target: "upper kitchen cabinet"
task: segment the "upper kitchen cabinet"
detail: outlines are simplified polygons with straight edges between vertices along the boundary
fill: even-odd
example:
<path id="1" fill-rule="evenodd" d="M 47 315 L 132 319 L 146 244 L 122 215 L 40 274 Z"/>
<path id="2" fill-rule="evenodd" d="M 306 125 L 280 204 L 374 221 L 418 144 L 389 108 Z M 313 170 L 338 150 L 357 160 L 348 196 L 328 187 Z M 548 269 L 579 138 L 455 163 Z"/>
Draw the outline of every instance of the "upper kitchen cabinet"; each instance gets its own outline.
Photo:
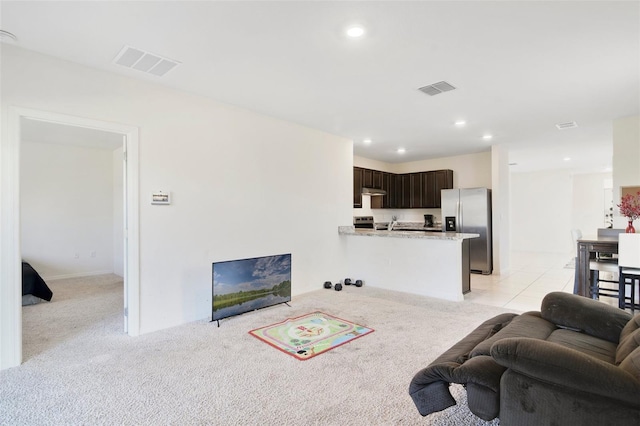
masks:
<path id="1" fill-rule="evenodd" d="M 409 173 L 410 195 L 410 208 L 421 208 L 425 207 L 423 200 L 423 189 L 422 178 L 425 173 Z"/>
<path id="2" fill-rule="evenodd" d="M 362 208 L 362 195 L 363 179 L 364 169 L 357 167 L 353 167 L 353 208 Z"/>
<path id="3" fill-rule="evenodd" d="M 354 167 L 354 208 L 362 208 L 362 187 L 381 189 L 387 192 L 385 196 L 371 196 L 371 208 L 441 208 L 441 189 L 453 189 L 453 170 L 443 170 L 419 172 L 404 174 L 397 174 L 356 167 Z"/>
<path id="4" fill-rule="evenodd" d="M 436 171 L 431 171 L 422 173 L 423 197 L 423 208 L 441 208 L 441 190 L 453 188 L 453 170 L 438 170 Z"/>
<path id="5" fill-rule="evenodd" d="M 444 189 L 453 189 L 453 171 L 448 169 L 445 170 L 439 170 L 431 173 L 435 173 L 435 202 L 432 206 L 436 208 L 441 208 L 441 191 Z"/>
<path id="6" fill-rule="evenodd" d="M 373 172 L 375 173 L 379 173 L 380 183 L 380 188 L 387 193 L 381 196 L 371 196 L 371 209 L 384 208 L 393 208 L 395 201 L 395 195 L 396 193 L 395 188 L 391 189 L 395 184 L 395 174 L 384 172 Z M 377 178 L 374 173 L 374 186 L 377 182 L 376 180 Z"/>
<path id="7" fill-rule="evenodd" d="M 411 187 L 411 179 L 409 174 L 402 174 L 397 176 L 395 189 L 397 192 L 396 204 L 394 208 L 411 208 L 411 198 L 412 194 Z"/>
<path id="8" fill-rule="evenodd" d="M 368 169 L 362 169 L 363 176 L 362 179 L 362 187 L 366 187 L 371 188 L 373 187 L 373 172 L 375 171 Z"/>

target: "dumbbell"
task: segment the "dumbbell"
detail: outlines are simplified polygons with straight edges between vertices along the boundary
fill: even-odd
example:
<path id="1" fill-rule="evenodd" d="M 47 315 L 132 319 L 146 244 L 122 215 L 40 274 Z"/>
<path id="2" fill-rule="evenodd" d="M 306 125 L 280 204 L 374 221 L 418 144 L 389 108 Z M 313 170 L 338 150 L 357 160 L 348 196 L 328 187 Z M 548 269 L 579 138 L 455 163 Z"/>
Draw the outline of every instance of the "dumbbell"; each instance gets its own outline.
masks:
<path id="1" fill-rule="evenodd" d="M 324 286 L 325 289 L 331 289 L 332 287 L 332 283 L 329 281 L 325 281 L 323 286 Z"/>
<path id="2" fill-rule="evenodd" d="M 352 283 L 351 279 L 349 278 L 345 278 L 344 280 L 344 284 L 347 285 L 351 285 Z"/>
<path id="3" fill-rule="evenodd" d="M 357 287 L 362 287 L 363 285 L 363 281 L 359 279 L 357 280 L 356 280 L 354 285 Z"/>
<path id="4" fill-rule="evenodd" d="M 341 291 L 342 289 L 342 284 L 340 283 L 336 283 L 334 287 L 335 291 Z"/>

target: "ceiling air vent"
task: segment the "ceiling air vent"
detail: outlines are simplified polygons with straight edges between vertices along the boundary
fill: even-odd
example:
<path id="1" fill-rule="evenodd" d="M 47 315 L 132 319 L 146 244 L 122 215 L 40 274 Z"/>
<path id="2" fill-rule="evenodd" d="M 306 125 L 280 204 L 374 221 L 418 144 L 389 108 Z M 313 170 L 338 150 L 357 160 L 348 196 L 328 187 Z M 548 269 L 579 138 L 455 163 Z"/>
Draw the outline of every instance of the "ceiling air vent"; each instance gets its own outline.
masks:
<path id="1" fill-rule="evenodd" d="M 125 67 L 130 68 L 160 77 L 164 76 L 168 72 L 176 66 L 180 64 L 180 62 L 157 55 L 146 51 L 128 46 L 125 45 L 115 58 L 114 63 Z"/>
<path id="2" fill-rule="evenodd" d="M 417 89 L 430 96 L 434 96 L 441 93 L 453 90 L 456 88 L 454 86 L 444 81 L 436 83 L 426 86 Z"/>
<path id="3" fill-rule="evenodd" d="M 560 130 L 570 129 L 573 128 L 577 128 L 578 126 L 576 122 L 567 122 L 563 123 L 560 123 L 556 124 L 556 127 Z"/>

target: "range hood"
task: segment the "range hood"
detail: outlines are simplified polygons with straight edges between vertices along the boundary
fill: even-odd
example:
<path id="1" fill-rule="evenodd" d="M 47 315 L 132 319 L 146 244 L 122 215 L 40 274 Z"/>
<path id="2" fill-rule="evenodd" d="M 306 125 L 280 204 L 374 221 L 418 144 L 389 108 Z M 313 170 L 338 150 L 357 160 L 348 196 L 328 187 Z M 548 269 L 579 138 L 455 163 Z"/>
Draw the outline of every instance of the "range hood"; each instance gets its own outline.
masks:
<path id="1" fill-rule="evenodd" d="M 385 190 L 373 188 L 365 187 L 363 187 L 361 193 L 363 194 L 361 195 L 380 196 L 387 195 L 387 193 Z"/>

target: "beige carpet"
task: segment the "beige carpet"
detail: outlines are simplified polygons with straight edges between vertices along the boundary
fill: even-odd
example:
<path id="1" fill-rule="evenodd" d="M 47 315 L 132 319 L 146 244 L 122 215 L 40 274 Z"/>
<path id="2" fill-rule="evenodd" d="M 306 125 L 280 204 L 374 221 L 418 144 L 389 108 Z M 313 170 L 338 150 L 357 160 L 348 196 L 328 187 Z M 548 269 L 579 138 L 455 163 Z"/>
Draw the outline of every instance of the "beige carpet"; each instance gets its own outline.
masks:
<path id="1" fill-rule="evenodd" d="M 459 405 L 424 418 L 419 415 L 407 392 L 409 381 L 416 372 L 484 320 L 505 310 L 471 303 L 456 303 L 369 288 L 346 287 L 342 292 L 323 289 L 294 298 L 290 307 L 281 305 L 221 321 L 221 328 L 205 320 L 134 338 L 122 334 L 122 283 L 115 275 L 55 281 L 49 283 L 54 293 L 53 302 L 23 307 L 25 363 L 21 366 L 0 372 L 0 425 L 113 425 L 485 425 L 499 422 L 483 422 L 467 410 L 463 387 L 455 385 L 453 389 Z M 306 361 L 298 361 L 248 335 L 248 330 L 314 311 L 318 310 L 374 328 L 376 332 Z"/>

